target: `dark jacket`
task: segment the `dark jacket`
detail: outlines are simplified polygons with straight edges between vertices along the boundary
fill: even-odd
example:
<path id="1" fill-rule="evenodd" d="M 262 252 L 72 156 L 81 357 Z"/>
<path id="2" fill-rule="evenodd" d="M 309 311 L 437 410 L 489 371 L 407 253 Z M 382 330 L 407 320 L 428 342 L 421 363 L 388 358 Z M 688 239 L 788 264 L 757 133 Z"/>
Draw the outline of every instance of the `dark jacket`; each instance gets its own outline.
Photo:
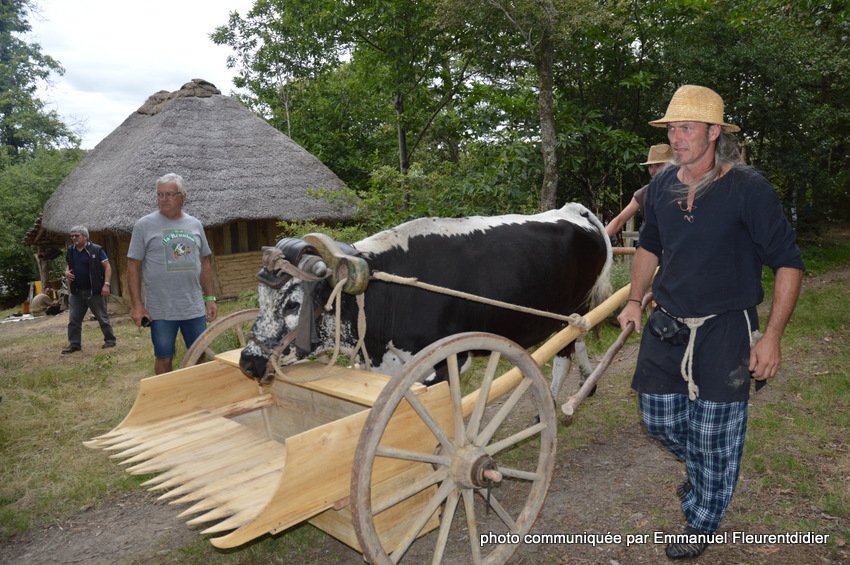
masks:
<path id="1" fill-rule="evenodd" d="M 105 282 L 104 277 L 105 273 L 100 257 L 101 257 L 102 247 L 89 241 L 84 249 L 89 257 L 89 270 L 91 291 L 94 296 L 100 293 Z M 76 247 L 72 244 L 66 249 L 66 263 L 69 269 L 73 270 L 74 264 L 72 252 Z M 70 290 L 71 294 L 78 294 L 80 289 L 78 287 L 75 280 L 70 283 Z"/>

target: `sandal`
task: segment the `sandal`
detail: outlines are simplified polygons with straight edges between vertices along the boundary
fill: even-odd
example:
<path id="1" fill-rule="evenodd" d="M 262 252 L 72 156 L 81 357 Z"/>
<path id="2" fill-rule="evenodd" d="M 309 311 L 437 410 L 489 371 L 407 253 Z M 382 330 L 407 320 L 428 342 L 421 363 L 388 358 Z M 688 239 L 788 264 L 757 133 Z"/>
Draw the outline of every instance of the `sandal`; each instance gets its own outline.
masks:
<path id="1" fill-rule="evenodd" d="M 669 543 L 666 547 L 665 552 L 668 558 L 675 560 L 682 559 L 690 559 L 695 558 L 701 555 L 710 544 L 705 541 L 701 541 L 699 535 L 707 536 L 708 534 L 687 526 L 684 531 L 684 536 L 687 536 L 687 541 L 681 543 L 677 542 Z"/>

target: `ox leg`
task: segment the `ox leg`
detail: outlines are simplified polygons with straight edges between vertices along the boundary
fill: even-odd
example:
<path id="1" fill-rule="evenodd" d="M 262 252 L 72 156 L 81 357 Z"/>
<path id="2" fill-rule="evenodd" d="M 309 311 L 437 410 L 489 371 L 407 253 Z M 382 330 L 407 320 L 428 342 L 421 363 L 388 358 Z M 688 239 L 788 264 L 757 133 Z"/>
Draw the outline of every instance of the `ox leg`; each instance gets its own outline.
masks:
<path id="1" fill-rule="evenodd" d="M 579 367 L 580 381 L 580 386 L 583 385 L 592 372 L 592 368 L 587 351 L 586 345 L 582 336 L 575 341 L 575 356 Z M 589 396 L 593 395 L 596 391 L 595 385 L 593 389 L 589 394 Z"/>
<path id="2" fill-rule="evenodd" d="M 554 358 L 552 364 L 551 391 L 553 399 L 556 399 L 571 368 L 572 358 L 568 353 L 561 351 Z"/>
<path id="3" fill-rule="evenodd" d="M 435 372 L 431 373 L 422 380 L 422 384 L 428 386 L 432 386 L 441 382 L 448 380 L 448 367 L 447 362 L 443 361 L 435 365 Z M 472 357 L 468 352 L 464 352 L 458 355 L 459 373 L 463 374 L 468 370 L 472 363 Z"/>

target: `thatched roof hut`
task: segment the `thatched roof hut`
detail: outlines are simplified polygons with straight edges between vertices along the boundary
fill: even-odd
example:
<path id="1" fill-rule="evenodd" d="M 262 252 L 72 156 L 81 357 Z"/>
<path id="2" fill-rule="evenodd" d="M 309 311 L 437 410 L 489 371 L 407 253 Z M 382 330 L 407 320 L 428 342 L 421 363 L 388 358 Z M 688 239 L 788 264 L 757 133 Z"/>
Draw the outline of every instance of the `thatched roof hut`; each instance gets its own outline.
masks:
<path id="1" fill-rule="evenodd" d="M 64 242 L 68 229 L 77 224 L 87 225 L 94 241 L 106 246 L 114 267 L 125 259 L 129 235 L 136 219 L 156 208 L 155 180 L 167 172 L 179 173 L 186 181 L 187 199 L 184 210 L 202 220 L 216 256 L 220 285 L 225 295 L 242 289 L 225 281 L 224 270 L 239 269 L 254 259 L 261 246 L 274 243 L 275 221 L 310 219 L 331 224 L 352 218 L 354 207 L 337 204 L 316 196 L 314 191 L 339 191 L 344 184 L 330 169 L 300 146 L 245 108 L 238 100 L 222 95 L 214 85 L 196 78 L 175 92 L 159 91 L 94 148 L 63 181 L 44 206 L 42 217 L 26 239 L 43 249 Z M 250 253 L 249 257 L 223 259 L 238 253 Z M 246 267 L 253 276 L 259 261 Z M 125 269 L 118 265 L 123 280 Z"/>

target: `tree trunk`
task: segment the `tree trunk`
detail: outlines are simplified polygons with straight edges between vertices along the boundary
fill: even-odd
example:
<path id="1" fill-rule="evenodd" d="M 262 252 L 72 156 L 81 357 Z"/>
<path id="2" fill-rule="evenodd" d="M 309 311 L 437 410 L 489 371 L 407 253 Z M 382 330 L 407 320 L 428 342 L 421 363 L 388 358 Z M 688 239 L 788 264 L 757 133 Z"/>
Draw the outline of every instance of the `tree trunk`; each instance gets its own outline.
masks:
<path id="1" fill-rule="evenodd" d="M 543 33 L 538 49 L 537 58 L 537 67 L 539 82 L 539 107 L 541 130 L 541 146 L 544 171 L 540 195 L 540 210 L 544 211 L 556 208 L 556 202 L 558 183 L 557 136 L 554 112 L 553 81 L 553 47 L 551 33 L 547 28 Z"/>
<path id="2" fill-rule="evenodd" d="M 409 169 L 409 157 L 406 136 L 406 131 L 403 122 L 404 105 L 402 93 L 397 93 L 395 101 L 395 108 L 397 119 L 398 147 L 399 155 L 399 169 L 401 174 L 406 175 Z"/>

